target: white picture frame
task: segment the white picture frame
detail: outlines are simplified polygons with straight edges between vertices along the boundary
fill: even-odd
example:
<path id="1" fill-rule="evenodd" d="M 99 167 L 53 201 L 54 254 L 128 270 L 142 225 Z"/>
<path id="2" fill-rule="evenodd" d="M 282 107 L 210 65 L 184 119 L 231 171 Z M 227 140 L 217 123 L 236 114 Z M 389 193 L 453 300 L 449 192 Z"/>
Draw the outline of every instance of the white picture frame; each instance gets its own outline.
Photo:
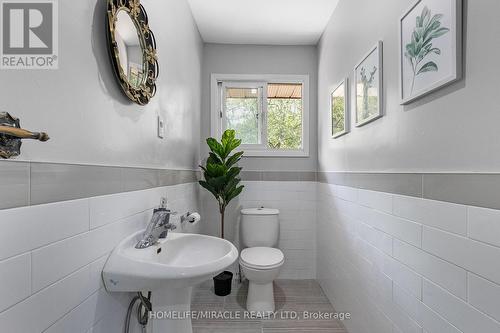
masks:
<path id="1" fill-rule="evenodd" d="M 399 46 L 400 104 L 405 105 L 457 81 L 461 79 L 462 75 L 462 0 L 419 0 L 399 19 Z M 418 24 L 417 17 L 424 17 L 428 20 L 437 21 L 439 25 L 434 28 L 427 26 L 435 37 L 423 45 L 428 45 L 430 51 L 421 60 L 416 56 L 421 48 L 411 48 L 410 44 L 417 45 L 417 43 L 412 43 L 412 35 Z M 424 15 L 424 8 L 428 9 L 429 13 Z M 407 52 L 409 46 L 411 53 Z"/>
<path id="2" fill-rule="evenodd" d="M 360 127 L 372 122 L 382 117 L 384 113 L 383 110 L 383 42 L 379 41 L 362 59 L 354 68 L 354 105 L 355 121 L 356 127 Z M 366 76 L 367 67 L 370 79 L 366 81 L 367 75 Z"/>
<path id="3" fill-rule="evenodd" d="M 332 91 L 330 95 L 330 112 L 329 110 L 330 121 L 331 135 L 333 139 L 338 138 L 350 132 L 350 123 L 349 82 L 347 77 L 338 83 Z M 336 103 L 335 98 L 338 97 L 343 98 L 342 113 L 344 117 L 339 117 L 342 124 L 340 130 L 336 123 L 336 119 L 334 110 L 336 106 L 335 103 Z"/>

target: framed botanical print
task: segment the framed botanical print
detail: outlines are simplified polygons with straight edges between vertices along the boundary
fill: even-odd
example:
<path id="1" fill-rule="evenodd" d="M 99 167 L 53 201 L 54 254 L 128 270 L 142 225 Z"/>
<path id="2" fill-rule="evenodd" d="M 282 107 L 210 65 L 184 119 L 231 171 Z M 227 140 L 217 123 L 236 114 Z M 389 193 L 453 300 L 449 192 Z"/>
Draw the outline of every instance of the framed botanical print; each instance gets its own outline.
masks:
<path id="1" fill-rule="evenodd" d="M 382 50 L 383 44 L 380 40 L 375 47 L 371 49 L 368 53 L 354 69 L 354 73 L 355 81 L 354 85 L 355 95 L 355 106 L 356 126 L 362 126 L 379 118 L 383 115 L 382 89 L 383 85 L 383 63 L 382 59 L 383 55 Z"/>
<path id="2" fill-rule="evenodd" d="M 419 98 L 460 79 L 462 74 L 462 0 L 419 0 L 400 18 L 400 84 L 401 104 L 407 104 Z"/>
<path id="3" fill-rule="evenodd" d="M 333 138 L 337 138 L 348 133 L 349 131 L 349 113 L 348 84 L 348 80 L 346 77 L 342 82 L 338 84 L 331 94 L 330 99 L 331 127 L 331 133 Z"/>

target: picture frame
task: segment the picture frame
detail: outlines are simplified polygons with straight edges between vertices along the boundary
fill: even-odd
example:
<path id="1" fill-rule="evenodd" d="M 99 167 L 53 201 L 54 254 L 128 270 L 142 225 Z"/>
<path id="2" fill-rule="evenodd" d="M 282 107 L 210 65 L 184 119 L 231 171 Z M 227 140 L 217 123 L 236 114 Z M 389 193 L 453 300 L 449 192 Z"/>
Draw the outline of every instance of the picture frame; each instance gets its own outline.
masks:
<path id="1" fill-rule="evenodd" d="M 400 94 L 400 105 L 405 105 L 455 82 L 462 78 L 462 23 L 462 0 L 417 0 L 411 8 L 402 15 L 399 21 L 399 50 Z M 422 41 L 423 35 L 416 32 L 417 28 L 426 33 L 426 38 Z"/>
<path id="2" fill-rule="evenodd" d="M 330 112 L 331 134 L 333 139 L 338 138 L 346 134 L 350 131 L 349 88 L 349 81 L 347 77 L 337 84 L 333 90 L 330 95 Z"/>
<path id="3" fill-rule="evenodd" d="M 378 119 L 383 116 L 383 42 L 379 41 L 362 59 L 354 68 L 354 107 L 356 127 L 361 127 Z"/>

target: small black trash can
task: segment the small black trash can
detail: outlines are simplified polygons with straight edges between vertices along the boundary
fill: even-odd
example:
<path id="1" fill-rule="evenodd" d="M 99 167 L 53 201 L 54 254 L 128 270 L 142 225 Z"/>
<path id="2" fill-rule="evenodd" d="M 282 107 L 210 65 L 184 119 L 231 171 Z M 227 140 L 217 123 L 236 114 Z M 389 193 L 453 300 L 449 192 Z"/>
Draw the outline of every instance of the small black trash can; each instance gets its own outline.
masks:
<path id="1" fill-rule="evenodd" d="M 213 278 L 214 282 L 214 291 L 216 295 L 221 296 L 226 296 L 230 294 L 231 292 L 233 273 L 228 271 L 224 271 L 218 275 Z"/>

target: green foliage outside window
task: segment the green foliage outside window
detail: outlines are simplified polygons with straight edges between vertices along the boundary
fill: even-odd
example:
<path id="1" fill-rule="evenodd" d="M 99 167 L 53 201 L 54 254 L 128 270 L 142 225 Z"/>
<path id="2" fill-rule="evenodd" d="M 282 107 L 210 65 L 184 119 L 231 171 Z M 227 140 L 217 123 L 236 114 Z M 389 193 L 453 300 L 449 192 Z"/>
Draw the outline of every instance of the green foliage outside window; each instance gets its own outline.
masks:
<path id="1" fill-rule="evenodd" d="M 302 146 L 302 100 L 298 99 L 268 99 L 268 146 L 273 149 L 296 150 L 300 149 Z"/>
<path id="2" fill-rule="evenodd" d="M 258 132 L 259 128 L 258 121 L 259 123 L 258 115 L 259 113 L 258 98 L 226 98 L 226 110 L 227 128 L 235 129 L 237 137 L 242 140 L 242 144 L 255 144 L 259 143 L 259 134 Z"/>
<path id="3" fill-rule="evenodd" d="M 267 121 L 268 147 L 272 149 L 291 150 L 299 150 L 302 146 L 302 118 L 303 108 L 301 99 L 269 98 L 267 108 Z M 242 144 L 259 144 L 259 111 L 257 99 L 251 98 L 226 98 L 226 107 L 227 127 L 235 129 L 236 135 L 242 142 Z"/>

